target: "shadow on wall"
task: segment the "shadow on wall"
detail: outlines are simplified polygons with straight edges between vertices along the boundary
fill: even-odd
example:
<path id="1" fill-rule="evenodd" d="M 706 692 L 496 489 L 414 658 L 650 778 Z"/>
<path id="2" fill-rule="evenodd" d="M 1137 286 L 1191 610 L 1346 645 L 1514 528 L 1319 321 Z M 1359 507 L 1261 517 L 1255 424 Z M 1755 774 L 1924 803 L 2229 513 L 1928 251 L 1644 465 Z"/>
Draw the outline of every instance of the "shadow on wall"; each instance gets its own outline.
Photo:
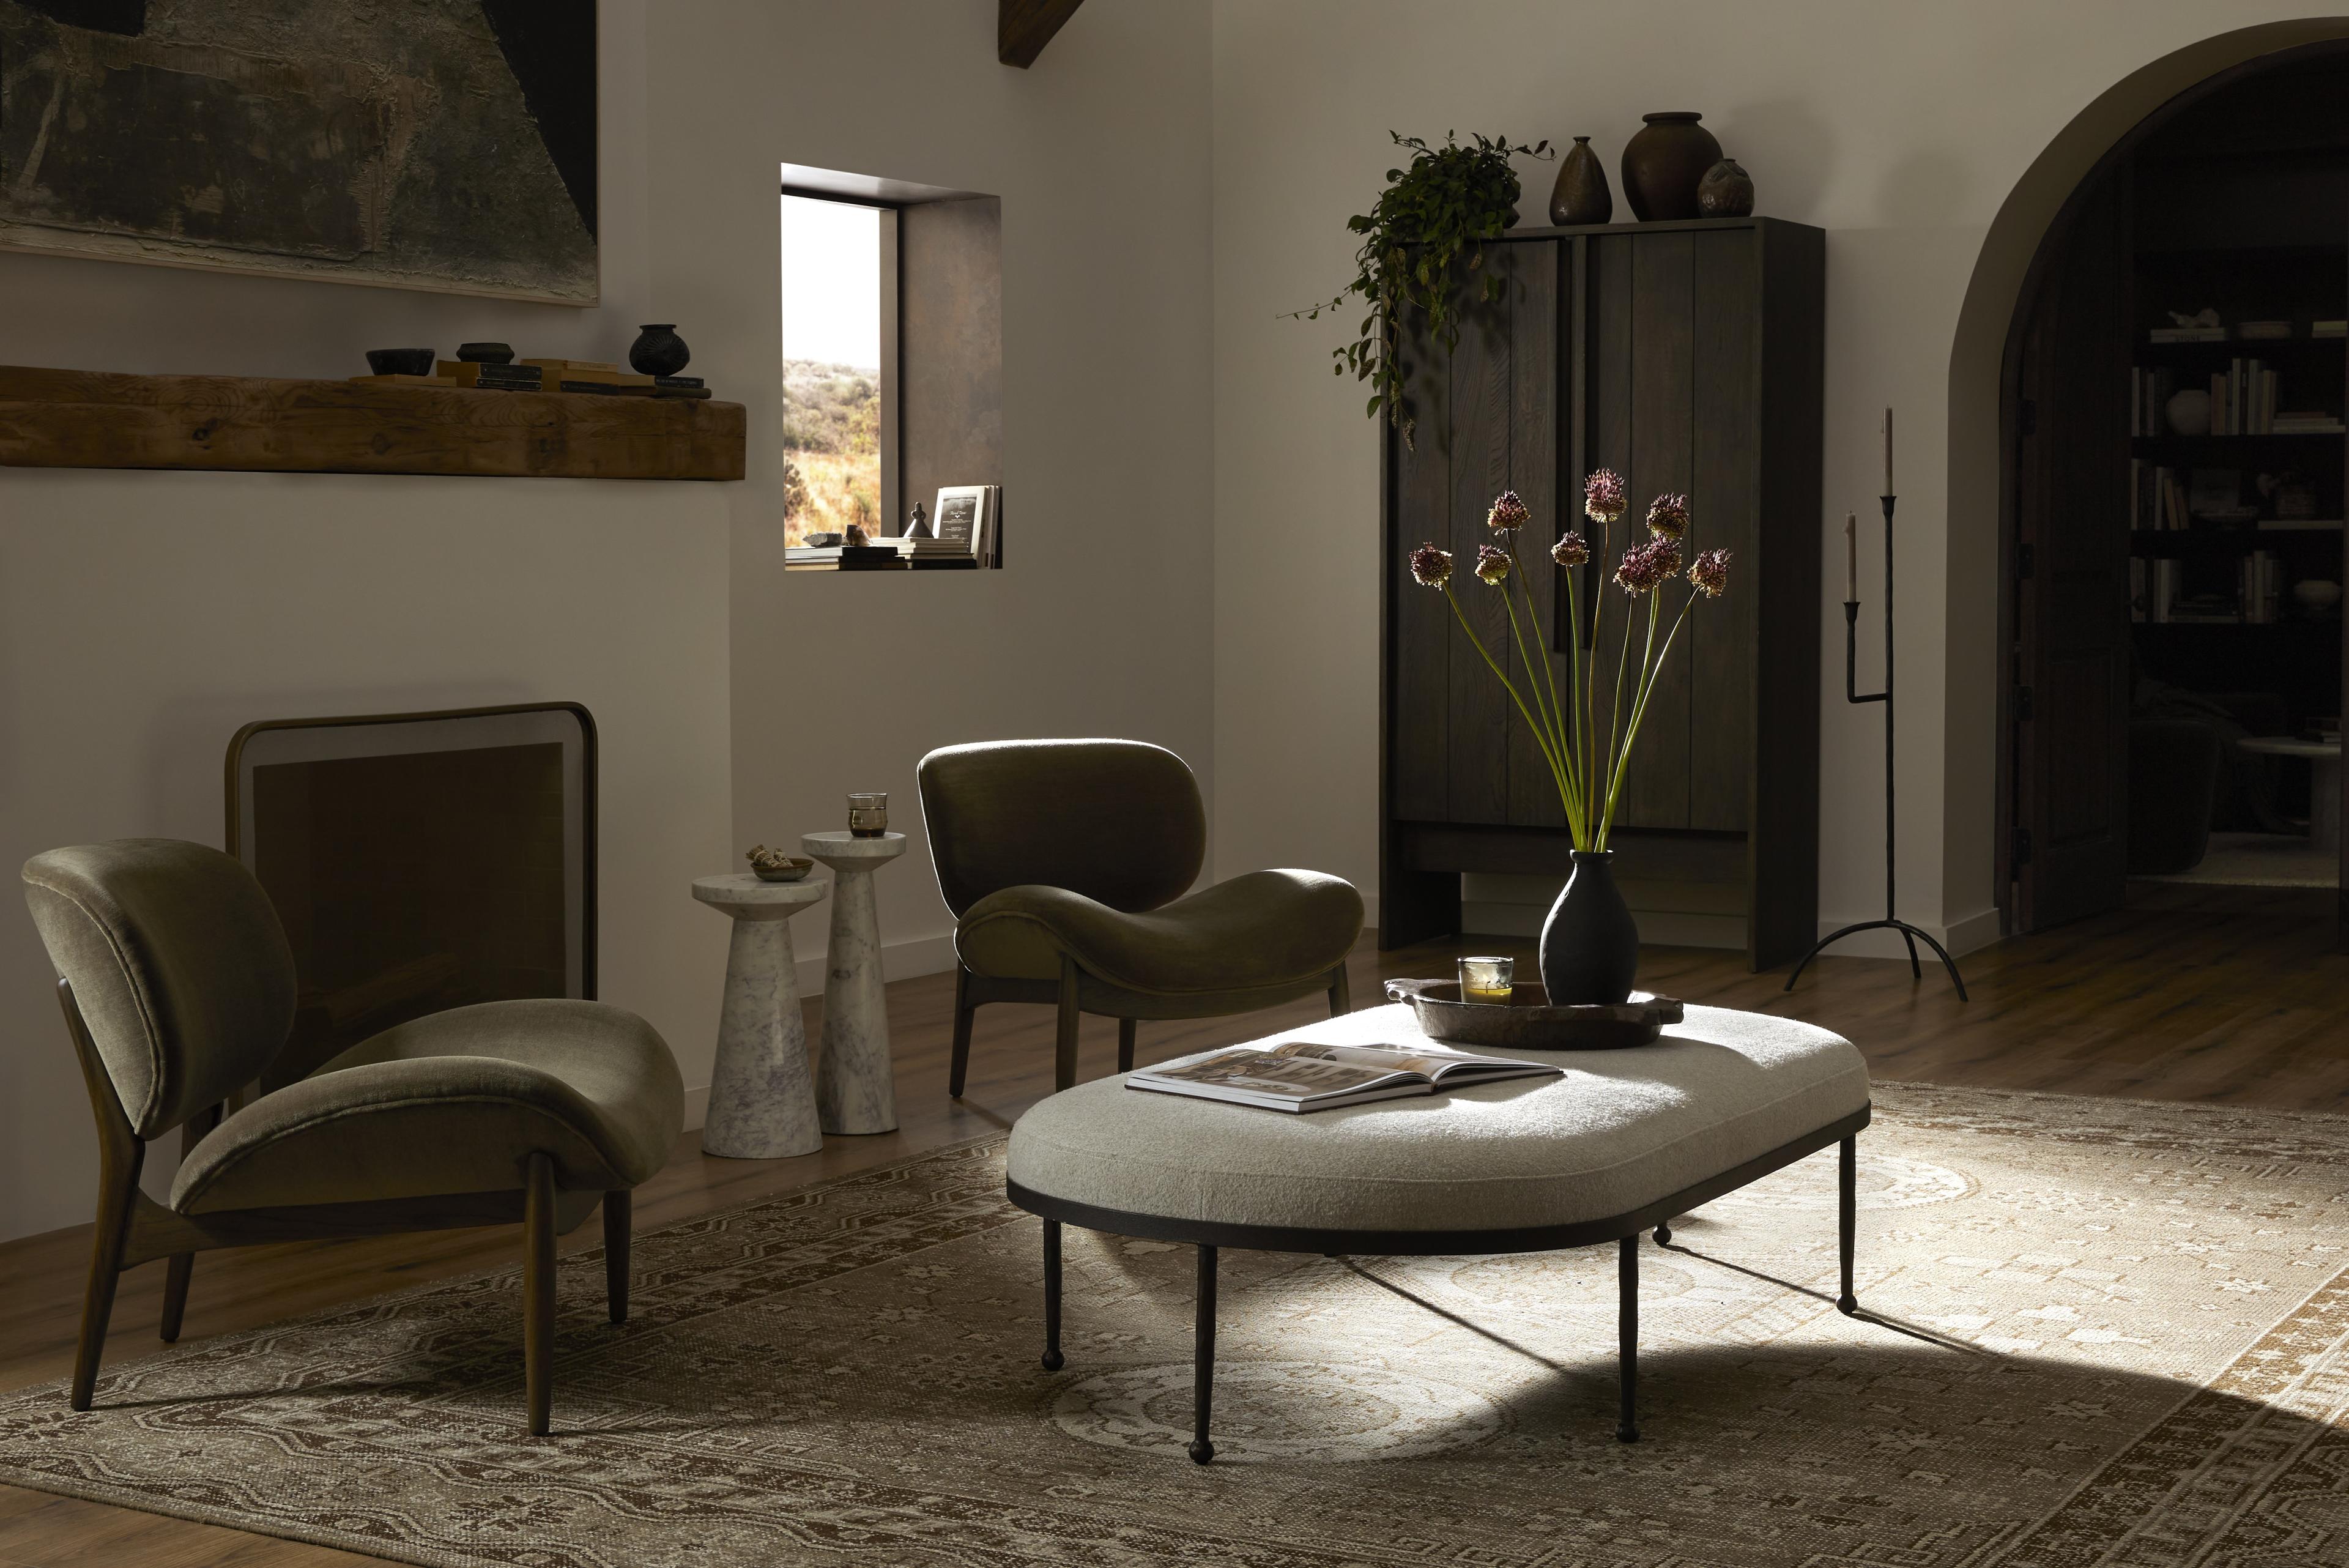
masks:
<path id="1" fill-rule="evenodd" d="M 2087 104 L 2033 161 L 2003 201 L 1982 244 L 1962 303 L 1951 356 L 1948 394 L 1948 470 L 1943 873 L 1945 909 L 1977 910 L 2001 901 L 1994 885 L 2000 707 L 2001 395 L 2008 337 L 2043 244 L 2078 183 L 2140 122 L 2172 99 L 2218 73 L 2268 55 L 2349 37 L 2349 17 L 2318 17 L 2272 23 L 2219 34 L 2150 62 Z"/>
<path id="2" fill-rule="evenodd" d="M 1707 117 L 1726 154 L 1750 169 L 1769 169 L 1767 187 L 1760 192 L 1760 212 L 1775 216 L 1812 223 L 1831 181 L 1838 144 L 1833 129 L 1811 101 L 1786 97 L 1741 105 L 1719 117 Z"/>

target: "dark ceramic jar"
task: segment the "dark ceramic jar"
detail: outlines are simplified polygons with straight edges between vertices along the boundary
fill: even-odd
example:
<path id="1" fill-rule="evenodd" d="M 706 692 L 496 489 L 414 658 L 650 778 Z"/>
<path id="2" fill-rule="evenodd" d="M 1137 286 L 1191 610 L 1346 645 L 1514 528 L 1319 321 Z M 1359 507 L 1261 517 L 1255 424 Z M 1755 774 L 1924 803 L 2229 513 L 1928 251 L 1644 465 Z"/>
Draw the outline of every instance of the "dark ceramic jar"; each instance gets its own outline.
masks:
<path id="1" fill-rule="evenodd" d="M 648 324 L 640 327 L 640 335 L 630 349 L 629 365 L 639 374 L 665 377 L 677 375 L 689 361 L 689 348 L 675 331 L 674 324 Z"/>
<path id="2" fill-rule="evenodd" d="M 1560 226 L 1608 223 L 1612 215 L 1612 195 L 1600 161 L 1588 144 L 1588 137 L 1575 137 L 1572 147 L 1564 154 L 1549 202 L 1550 222 Z"/>
<path id="3" fill-rule="evenodd" d="M 1754 188 L 1752 179 L 1733 158 L 1724 158 L 1707 171 L 1698 187 L 1698 204 L 1701 215 L 1709 218 L 1750 216 L 1754 207 Z"/>
<path id="4" fill-rule="evenodd" d="M 1644 128 L 1626 144 L 1620 165 L 1627 201 L 1636 217 L 1642 222 L 1692 219 L 1699 216 L 1698 188 L 1706 172 L 1723 157 L 1718 140 L 1700 124 L 1701 114 L 1693 111 L 1670 111 L 1643 115 Z"/>

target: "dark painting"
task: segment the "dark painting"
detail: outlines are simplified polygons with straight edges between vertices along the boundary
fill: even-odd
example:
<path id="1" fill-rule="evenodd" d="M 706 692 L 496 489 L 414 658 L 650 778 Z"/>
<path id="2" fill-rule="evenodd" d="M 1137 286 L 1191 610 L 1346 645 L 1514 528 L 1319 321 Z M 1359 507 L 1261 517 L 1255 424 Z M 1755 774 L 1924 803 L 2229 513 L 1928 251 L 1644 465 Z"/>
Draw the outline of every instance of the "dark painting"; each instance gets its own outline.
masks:
<path id="1" fill-rule="evenodd" d="M 595 0 L 0 0 L 0 246 L 54 253 L 585 304 L 597 301 Z"/>

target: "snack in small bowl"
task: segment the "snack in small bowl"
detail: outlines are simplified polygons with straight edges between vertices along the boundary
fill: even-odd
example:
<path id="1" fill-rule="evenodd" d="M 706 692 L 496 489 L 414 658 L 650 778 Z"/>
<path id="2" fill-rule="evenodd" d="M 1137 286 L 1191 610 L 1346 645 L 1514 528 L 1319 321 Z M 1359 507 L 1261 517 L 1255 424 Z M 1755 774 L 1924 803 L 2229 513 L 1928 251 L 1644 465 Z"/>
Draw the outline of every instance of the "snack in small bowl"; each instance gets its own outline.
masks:
<path id="1" fill-rule="evenodd" d="M 771 849 L 760 844 L 745 854 L 755 875 L 762 880 L 773 882 L 795 882 L 803 878 L 812 867 L 813 861 L 808 858 L 794 857 L 781 849 Z"/>

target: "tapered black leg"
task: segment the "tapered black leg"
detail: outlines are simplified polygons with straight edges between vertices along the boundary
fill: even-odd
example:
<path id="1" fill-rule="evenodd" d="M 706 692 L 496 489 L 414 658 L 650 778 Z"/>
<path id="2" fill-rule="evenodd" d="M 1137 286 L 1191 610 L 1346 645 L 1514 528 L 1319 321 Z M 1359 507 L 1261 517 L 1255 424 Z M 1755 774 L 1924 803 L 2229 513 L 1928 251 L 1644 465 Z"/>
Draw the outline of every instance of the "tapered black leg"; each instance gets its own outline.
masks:
<path id="1" fill-rule="evenodd" d="M 1130 1019 L 1119 1019 L 1118 1053 L 1118 1072 L 1130 1074 L 1133 1069 L 1138 1031 L 1137 1020 Z"/>
<path id="2" fill-rule="evenodd" d="M 1061 1225 L 1058 1220 L 1043 1220 L 1043 1274 L 1045 1332 L 1045 1348 L 1040 1360 L 1047 1371 L 1059 1371 L 1065 1364 L 1061 1346 L 1062 1289 Z"/>
<path id="3" fill-rule="evenodd" d="M 1902 932 L 1912 968 L 1912 979 L 1921 979 L 1921 971 L 1914 936 L 1904 927 Z"/>
<path id="4" fill-rule="evenodd" d="M 1072 958 L 1061 956 L 1055 1041 L 1055 1093 L 1064 1091 L 1075 1084 L 1078 1055 L 1080 1012 L 1078 970 Z"/>
<path id="5" fill-rule="evenodd" d="M 1619 1241 L 1619 1361 L 1620 1386 L 1618 1438 L 1628 1444 L 1640 1439 L 1636 1418 L 1638 1310 L 1638 1272 L 1639 1236 L 1635 1233 Z"/>
<path id="6" fill-rule="evenodd" d="M 1838 1180 L 1838 1209 L 1840 1259 L 1840 1293 L 1837 1303 L 1839 1311 L 1847 1315 L 1856 1313 L 1857 1303 L 1854 1293 L 1854 1261 L 1856 1221 L 1856 1137 L 1848 1136 L 1841 1139 Z"/>
<path id="7" fill-rule="evenodd" d="M 614 1325 L 625 1324 L 629 1312 L 630 1250 L 632 1236 L 632 1189 L 622 1189 L 606 1191 L 603 1202 L 603 1223 L 607 1297 L 607 1315 Z"/>
<path id="8" fill-rule="evenodd" d="M 69 1407 L 79 1412 L 91 1408 L 95 1384 L 117 1289 L 145 1145 L 133 1142 L 126 1160 L 105 1160 L 100 1172 L 100 1191 L 93 1239 L 93 1249 L 69 1395 Z"/>
<path id="9" fill-rule="evenodd" d="M 970 971 L 957 965 L 956 1001 L 950 1064 L 949 1097 L 959 1099 L 964 1093 L 977 1003 L 969 1001 Z"/>
<path id="10" fill-rule="evenodd" d="M 1203 1245 L 1197 1248 L 1196 1302 L 1195 1326 L 1195 1436 L 1186 1451 L 1195 1463 L 1204 1465 L 1213 1460 L 1215 1450 L 1209 1437 L 1212 1399 L 1216 1329 L 1217 1248 Z"/>
<path id="11" fill-rule="evenodd" d="M 1672 1232 L 1668 1221 L 1655 1226 L 1653 1234 L 1655 1241 L 1660 1245 L 1669 1244 L 1672 1237 Z"/>
<path id="12" fill-rule="evenodd" d="M 1329 993 L 1330 1016 L 1342 1016 L 1350 1012 L 1350 995 L 1349 979 L 1345 964 L 1342 961 L 1332 972 Z"/>
<path id="13" fill-rule="evenodd" d="M 529 1433 L 535 1437 L 549 1434 L 556 1297 L 556 1203 L 554 1158 L 543 1152 L 533 1152 L 525 1162 L 524 1213 L 523 1325 L 525 1386 Z"/>

